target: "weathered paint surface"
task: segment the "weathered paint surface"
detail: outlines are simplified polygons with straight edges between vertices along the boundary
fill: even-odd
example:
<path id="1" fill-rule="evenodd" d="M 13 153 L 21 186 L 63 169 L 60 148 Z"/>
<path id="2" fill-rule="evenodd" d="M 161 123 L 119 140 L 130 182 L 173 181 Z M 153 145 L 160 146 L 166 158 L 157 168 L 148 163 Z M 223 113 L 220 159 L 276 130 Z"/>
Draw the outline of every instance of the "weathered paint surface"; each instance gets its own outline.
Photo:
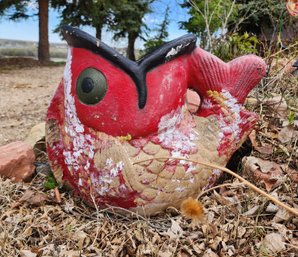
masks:
<path id="1" fill-rule="evenodd" d="M 257 119 L 256 115 L 245 110 L 242 103 L 249 92 L 260 80 L 265 73 L 265 63 L 256 56 L 241 57 L 226 64 L 214 56 L 198 48 L 192 52 L 173 58 L 182 48 L 178 45 L 166 54 L 167 62 L 156 67 L 147 73 L 146 80 L 148 95 L 144 109 L 139 109 L 136 88 L 131 77 L 103 57 L 83 48 L 70 47 L 63 79 L 57 90 L 49 108 L 47 116 L 47 147 L 49 159 L 55 175 L 59 180 L 67 182 L 85 201 L 103 207 L 111 205 L 150 215 L 162 210 L 171 205 L 178 207 L 181 201 L 189 196 L 195 196 L 200 190 L 205 189 L 214 184 L 220 175 L 219 171 L 174 158 L 198 159 L 224 165 L 250 132 Z M 87 105 L 81 102 L 76 94 L 76 84 L 79 76 L 83 70 L 90 67 L 100 70 L 107 82 L 107 91 L 105 96 L 97 105 Z M 202 103 L 197 113 L 193 114 L 188 111 L 186 103 L 186 93 L 188 88 L 195 90 L 201 97 Z M 134 164 L 136 162 L 152 158 L 156 159 Z M 158 157 L 167 157 L 167 160 L 157 160 Z"/>

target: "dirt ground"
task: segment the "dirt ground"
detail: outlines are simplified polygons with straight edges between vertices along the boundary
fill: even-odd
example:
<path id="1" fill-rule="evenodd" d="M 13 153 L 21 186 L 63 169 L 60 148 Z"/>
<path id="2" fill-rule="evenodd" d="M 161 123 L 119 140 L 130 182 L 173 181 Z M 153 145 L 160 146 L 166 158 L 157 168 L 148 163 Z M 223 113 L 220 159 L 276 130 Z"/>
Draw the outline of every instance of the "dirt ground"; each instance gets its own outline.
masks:
<path id="1" fill-rule="evenodd" d="M 58 85 L 60 80 L 63 75 L 64 66 L 48 67 L 37 66 L 33 67 L 29 67 L 25 68 L 12 68 L 12 66 L 0 67 L 0 146 L 13 141 L 25 139 L 28 133 L 33 126 L 43 121 L 45 117 L 48 105 L 55 90 Z M 27 63 L 25 59 L 23 63 Z"/>

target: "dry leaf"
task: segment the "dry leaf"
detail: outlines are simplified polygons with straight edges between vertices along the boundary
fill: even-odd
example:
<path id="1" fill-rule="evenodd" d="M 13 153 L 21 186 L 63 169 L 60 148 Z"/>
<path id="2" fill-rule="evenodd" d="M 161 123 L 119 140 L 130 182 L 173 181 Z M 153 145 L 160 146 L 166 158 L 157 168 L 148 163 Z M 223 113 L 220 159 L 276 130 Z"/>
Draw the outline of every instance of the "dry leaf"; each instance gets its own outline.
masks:
<path id="1" fill-rule="evenodd" d="M 293 182 L 296 183 L 298 183 L 298 171 L 294 169 L 289 168 L 286 164 L 286 166 L 282 166 L 283 171 L 285 171 Z"/>
<path id="2" fill-rule="evenodd" d="M 241 226 L 237 227 L 237 232 L 238 238 L 243 238 L 243 237 L 245 234 L 247 230 L 247 229 Z"/>
<path id="3" fill-rule="evenodd" d="M 206 250 L 203 256 L 204 257 L 217 257 L 219 256 L 210 249 L 209 249 L 207 250 Z"/>
<path id="4" fill-rule="evenodd" d="M 256 214 L 260 207 L 261 206 L 257 205 L 255 206 L 242 214 L 244 216 L 250 216 Z"/>
<path id="5" fill-rule="evenodd" d="M 49 199 L 48 198 L 46 194 L 42 193 L 35 193 L 34 196 L 26 201 L 29 205 L 39 206 L 43 204 L 44 204 L 45 201 Z"/>
<path id="6" fill-rule="evenodd" d="M 272 145 L 268 144 L 262 144 L 264 145 L 255 148 L 258 152 L 263 154 L 270 155 L 272 154 L 274 149 Z"/>
<path id="7" fill-rule="evenodd" d="M 284 181 L 283 172 L 280 165 L 277 164 L 277 163 L 250 156 L 248 157 L 244 157 L 242 161 L 243 167 L 244 172 L 245 172 L 249 175 L 253 175 L 254 178 L 258 181 L 264 183 L 267 191 L 271 191 L 273 187 L 275 187 L 280 184 Z"/>
<path id="8" fill-rule="evenodd" d="M 177 255 L 174 256 L 181 257 L 192 257 L 193 256 L 192 252 L 190 253 L 186 250 L 184 249 L 186 248 L 184 245 L 183 249 L 178 252 Z"/>
<path id="9" fill-rule="evenodd" d="M 193 245 L 193 249 L 197 254 L 201 254 L 202 252 L 206 247 L 204 243 L 200 243 L 202 244 L 195 244 Z"/>
<path id="10" fill-rule="evenodd" d="M 274 168 L 274 164 L 273 162 L 260 159 L 258 159 L 257 164 L 259 166 L 262 173 L 269 173 Z"/>
<path id="11" fill-rule="evenodd" d="M 213 239 L 211 239 L 208 243 L 208 248 L 209 246 L 212 250 L 216 251 L 218 248 L 220 244 L 221 242 L 222 244 L 223 238 L 219 236 L 217 236 Z"/>
<path id="12" fill-rule="evenodd" d="M 252 130 L 250 134 L 249 133 L 249 138 L 251 142 L 253 147 L 259 146 L 258 145 L 256 139 L 256 130 Z"/>
<path id="13" fill-rule="evenodd" d="M 180 226 L 178 222 L 173 219 L 171 219 L 171 223 L 172 222 L 171 228 L 168 229 L 168 231 L 163 233 L 163 235 L 167 235 L 171 238 L 170 239 L 174 240 L 179 238 L 181 238 L 179 237 L 183 235 L 183 230 Z"/>
<path id="14" fill-rule="evenodd" d="M 281 234 L 277 233 L 271 233 L 267 235 L 266 235 L 262 243 L 271 253 L 276 253 L 281 251 L 285 249 L 284 237 Z"/>
<path id="15" fill-rule="evenodd" d="M 268 213 L 276 213 L 279 209 L 277 206 L 271 203 L 269 203 L 268 206 L 267 206 L 265 211 Z"/>
<path id="16" fill-rule="evenodd" d="M 27 190 L 23 195 L 17 202 L 12 205 L 13 208 L 17 207 L 23 203 L 27 203 L 27 204 L 35 206 L 39 206 L 43 204 L 48 200 L 48 196 L 45 194 L 41 192 L 35 192 L 31 190 Z"/>
<path id="17" fill-rule="evenodd" d="M 279 208 L 279 209 L 274 218 L 273 219 L 274 222 L 279 223 L 277 222 L 288 221 L 292 216 L 292 214 L 291 214 L 286 210 L 283 208 Z"/>
<path id="18" fill-rule="evenodd" d="M 293 126 L 289 126 L 282 128 L 280 132 L 278 134 L 278 140 L 282 143 L 287 143 L 294 139 L 293 138 L 297 137 L 298 132 L 294 130 Z"/>
<path id="19" fill-rule="evenodd" d="M 173 253 L 169 250 L 165 250 L 167 251 L 159 251 L 157 256 L 160 257 L 172 257 L 173 255 Z"/>
<path id="20" fill-rule="evenodd" d="M 288 107 L 286 102 L 284 98 L 283 97 L 278 95 L 270 98 L 266 98 L 262 101 L 264 105 L 267 105 L 270 109 L 276 113 L 277 113 L 280 118 L 286 118 L 287 116 L 287 111 Z"/>
<path id="21" fill-rule="evenodd" d="M 31 129 L 25 141 L 27 143 L 33 147 L 34 147 L 37 142 L 44 139 L 45 135 L 45 122 L 41 122 L 43 123 L 40 123 L 31 128 Z"/>
<path id="22" fill-rule="evenodd" d="M 171 245 L 172 244 L 163 244 L 163 245 L 158 251 L 158 252 L 157 256 L 160 257 L 173 257 L 173 253 L 175 253 L 176 249 L 176 247 Z"/>
<path id="23" fill-rule="evenodd" d="M 273 222 L 271 225 L 273 226 L 271 227 L 273 227 L 278 230 L 278 231 L 283 237 L 287 239 L 287 234 L 289 230 L 285 225 Z"/>
<path id="24" fill-rule="evenodd" d="M 78 242 L 77 243 L 79 249 L 83 249 L 85 239 L 87 238 L 87 234 L 83 231 L 77 231 L 73 234 L 72 239 Z"/>
<path id="25" fill-rule="evenodd" d="M 66 250 L 62 253 L 63 255 L 61 256 L 70 257 L 80 257 L 81 255 L 81 251 L 73 250 Z"/>
<path id="26" fill-rule="evenodd" d="M 260 153 L 264 154 L 269 155 L 273 153 L 273 146 L 269 144 L 264 144 L 263 142 L 261 146 L 258 145 L 256 138 L 256 131 L 254 130 L 250 133 L 249 137 L 251 141 L 253 148 Z"/>
<path id="27" fill-rule="evenodd" d="M 20 257 L 36 257 L 37 255 L 37 254 L 32 252 L 29 250 L 21 250 L 20 253 Z"/>
<path id="28" fill-rule="evenodd" d="M 288 150 L 284 145 L 280 144 L 277 146 L 288 156 L 290 156 L 290 154 Z"/>
<path id="29" fill-rule="evenodd" d="M 290 240 L 290 244 L 293 245 L 297 250 L 298 246 L 298 238 L 293 238 Z"/>

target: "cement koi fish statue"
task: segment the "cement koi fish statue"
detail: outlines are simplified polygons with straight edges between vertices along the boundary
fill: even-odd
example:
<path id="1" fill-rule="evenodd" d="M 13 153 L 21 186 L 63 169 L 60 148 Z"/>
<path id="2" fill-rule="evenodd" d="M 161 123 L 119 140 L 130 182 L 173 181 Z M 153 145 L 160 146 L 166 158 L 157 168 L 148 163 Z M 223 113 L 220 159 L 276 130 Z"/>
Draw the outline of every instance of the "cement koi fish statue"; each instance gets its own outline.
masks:
<path id="1" fill-rule="evenodd" d="M 68 55 L 63 78 L 49 106 L 46 121 L 46 137 L 48 158 L 55 177 L 60 183 L 66 183 L 87 203 L 103 208 L 107 206 L 119 207 L 142 214 L 151 215 L 164 210 L 170 206 L 178 207 L 185 198 L 195 196 L 202 190 L 212 185 L 220 174 L 218 170 L 173 158 L 178 157 L 205 161 L 224 166 L 236 149 L 240 146 L 252 129 L 257 119 L 256 115 L 245 110 L 243 104 L 247 95 L 259 82 L 265 73 L 266 66 L 262 59 L 253 55 L 244 56 L 227 63 L 196 46 L 196 38 L 192 35 L 187 35 L 167 43 L 136 62 L 127 59 L 108 46 L 84 32 L 69 26 L 63 26 L 62 33 L 69 46 Z M 196 113 L 189 113 L 186 102 L 186 93 L 189 88 L 200 94 L 201 102 L 200 107 Z M 161 156 L 169 159 L 160 160 Z"/>

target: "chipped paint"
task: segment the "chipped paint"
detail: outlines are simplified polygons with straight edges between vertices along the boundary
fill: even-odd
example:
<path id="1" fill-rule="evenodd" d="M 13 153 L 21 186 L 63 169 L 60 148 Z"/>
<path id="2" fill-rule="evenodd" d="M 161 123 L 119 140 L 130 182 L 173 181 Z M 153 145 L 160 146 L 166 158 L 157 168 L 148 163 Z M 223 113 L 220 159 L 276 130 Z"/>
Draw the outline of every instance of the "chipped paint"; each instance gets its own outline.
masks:
<path id="1" fill-rule="evenodd" d="M 183 44 L 179 45 L 174 48 L 174 47 L 167 53 L 166 58 L 168 60 L 177 55 L 181 50 L 182 49 L 186 46 L 190 44 L 188 43 L 189 44 L 185 44 L 183 47 Z"/>
<path id="2" fill-rule="evenodd" d="M 176 191 L 181 192 L 185 191 L 186 188 L 184 187 L 178 187 L 177 186 Z"/>
<path id="3" fill-rule="evenodd" d="M 202 103 L 201 108 L 208 109 L 212 109 L 214 106 L 211 101 L 210 99 L 206 98 L 205 98 Z"/>
<path id="4" fill-rule="evenodd" d="M 175 70 L 179 69 L 179 67 L 177 63 L 172 63 L 169 68 L 164 75 L 161 84 L 162 88 L 164 88 L 166 90 L 171 90 L 171 86 L 174 78 L 176 77 L 174 76 L 173 75 Z M 179 90 L 180 86 L 180 82 L 177 87 L 177 90 Z"/>
<path id="5" fill-rule="evenodd" d="M 95 172 L 91 172 L 90 176 L 92 184 L 96 192 L 101 196 L 109 196 L 112 189 L 114 191 L 118 191 L 119 189 L 123 191 L 127 189 L 127 188 L 124 184 L 118 185 L 117 180 L 119 183 L 118 177 L 120 173 L 124 170 L 124 162 L 120 161 L 116 163 L 110 158 L 108 158 L 107 160 L 106 158 L 105 166 L 99 171 Z M 115 188 L 115 185 L 118 187 L 120 188 Z"/>
<path id="6" fill-rule="evenodd" d="M 219 156 L 228 154 L 236 150 L 237 145 L 241 140 L 244 132 L 249 129 L 248 124 L 252 124 L 249 127 L 252 127 L 256 118 L 249 120 L 246 118 L 255 116 L 246 112 L 242 104 L 238 103 L 238 99 L 230 94 L 231 93 L 224 89 L 218 92 L 210 90 L 207 92 L 209 98 L 204 98 L 200 111 L 199 116 L 213 118 L 215 123 L 218 124 L 219 132 L 217 132 L 218 144 L 218 150 Z M 212 127 L 208 126 L 208 130 L 212 132 Z"/>
<path id="7" fill-rule="evenodd" d="M 188 121 L 185 116 L 186 115 L 185 110 L 186 106 L 180 107 L 176 110 L 168 114 L 164 115 L 161 119 L 159 123 L 158 130 L 158 138 L 162 146 L 168 149 L 177 157 L 186 157 L 181 153 L 189 153 L 195 151 L 197 151 L 197 147 L 195 142 L 197 139 L 197 135 L 194 130 L 192 126 L 192 121 Z"/>
<path id="8" fill-rule="evenodd" d="M 240 134 L 241 132 L 240 125 L 242 121 L 240 114 L 242 107 L 241 105 L 237 103 L 237 99 L 232 96 L 228 91 L 224 90 L 223 89 L 221 93 L 226 100 L 224 100 L 224 104 L 229 110 L 232 114 L 233 115 L 228 118 L 232 118 L 232 122 L 231 119 L 227 120 L 223 115 L 219 115 L 219 124 L 222 132 L 220 135 L 220 141 L 223 140 L 224 136 L 228 134 L 232 135 L 235 140 L 239 140 Z"/>
<path id="9" fill-rule="evenodd" d="M 65 100 L 64 104 L 65 108 L 65 124 L 64 128 L 67 135 L 71 138 L 72 144 L 66 146 L 63 152 L 65 163 L 70 170 L 78 171 L 82 165 L 84 170 L 88 170 L 90 166 L 90 160 L 92 160 L 94 156 L 93 140 L 90 134 L 86 133 L 83 125 L 79 119 L 77 115 L 76 107 L 74 98 L 71 91 L 72 87 L 72 75 L 71 71 L 72 59 L 72 48 L 69 48 L 67 60 L 64 72 L 64 84 Z M 89 158 L 85 164 L 82 164 L 80 158 L 84 153 L 84 152 L 88 153 Z"/>
<path id="10" fill-rule="evenodd" d="M 188 167 L 186 171 L 186 173 L 192 173 L 192 172 L 197 170 L 197 165 L 192 163 L 193 162 L 188 162 Z"/>

